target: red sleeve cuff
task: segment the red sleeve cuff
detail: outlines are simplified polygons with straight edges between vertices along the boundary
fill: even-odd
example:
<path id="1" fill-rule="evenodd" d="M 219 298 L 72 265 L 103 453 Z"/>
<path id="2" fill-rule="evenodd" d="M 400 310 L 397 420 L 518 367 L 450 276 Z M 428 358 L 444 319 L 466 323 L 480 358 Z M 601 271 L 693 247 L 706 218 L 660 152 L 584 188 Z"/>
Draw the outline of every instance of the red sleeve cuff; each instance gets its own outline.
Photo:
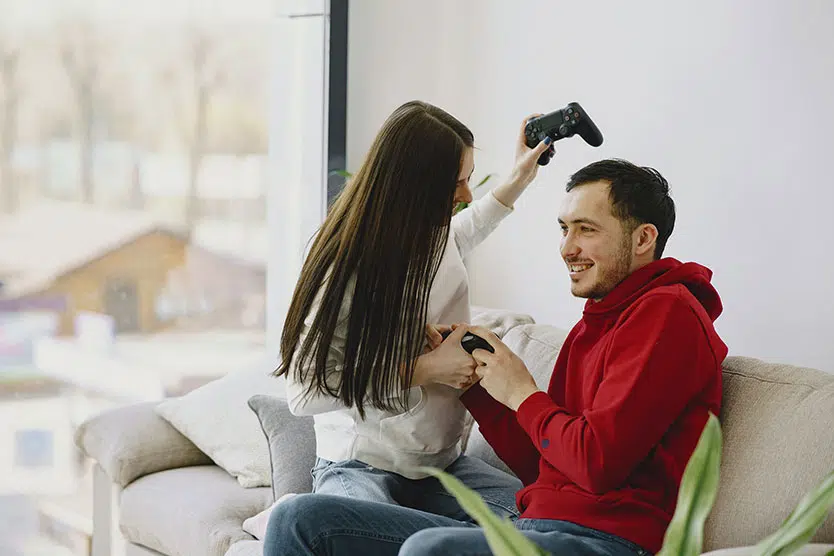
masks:
<path id="1" fill-rule="evenodd" d="M 461 394 L 459 398 L 464 405 L 468 407 L 472 404 L 476 404 L 479 402 L 477 400 L 483 396 L 486 392 L 480 384 L 480 382 L 477 382 L 468 389 Z"/>
<path id="2" fill-rule="evenodd" d="M 546 392 L 540 391 L 531 395 L 523 401 L 516 411 L 516 416 L 519 423 L 535 443 L 539 423 L 542 412 L 552 412 L 553 409 L 558 407 Z"/>

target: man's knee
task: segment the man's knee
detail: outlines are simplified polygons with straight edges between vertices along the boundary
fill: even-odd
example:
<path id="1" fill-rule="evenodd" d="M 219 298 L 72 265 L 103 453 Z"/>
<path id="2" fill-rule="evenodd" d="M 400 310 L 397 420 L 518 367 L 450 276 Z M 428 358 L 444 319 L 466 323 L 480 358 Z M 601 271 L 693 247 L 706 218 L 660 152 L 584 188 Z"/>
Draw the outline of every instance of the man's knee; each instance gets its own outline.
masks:
<path id="1" fill-rule="evenodd" d="M 436 530 L 431 529 L 427 529 L 417 532 L 409 537 L 402 546 L 399 552 L 399 556 L 427 556 L 437 554 L 443 554 L 434 545 L 434 541 L 440 536 Z"/>
<path id="2" fill-rule="evenodd" d="M 469 529 L 455 528 L 432 528 L 420 531 L 410 536 L 402 546 L 399 552 L 399 556 L 442 556 L 461 553 L 474 554 L 480 549 L 482 544 L 486 549 L 485 553 L 489 554 L 488 546 L 483 536 L 482 531 L 476 528 Z"/>

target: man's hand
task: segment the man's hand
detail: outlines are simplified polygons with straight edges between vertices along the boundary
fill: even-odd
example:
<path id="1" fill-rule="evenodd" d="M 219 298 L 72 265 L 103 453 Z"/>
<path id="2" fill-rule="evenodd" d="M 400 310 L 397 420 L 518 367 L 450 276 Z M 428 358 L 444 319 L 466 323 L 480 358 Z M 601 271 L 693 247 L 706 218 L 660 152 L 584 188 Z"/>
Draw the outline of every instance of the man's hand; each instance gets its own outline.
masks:
<path id="1" fill-rule="evenodd" d="M 475 349 L 472 355 L 479 365 L 475 371 L 481 379 L 481 386 L 494 398 L 514 411 L 532 394 L 539 391 L 538 387 L 522 360 L 515 354 L 492 332 L 482 327 L 468 327 L 468 330 L 489 342 L 495 350 L 495 354 L 483 349 Z"/>

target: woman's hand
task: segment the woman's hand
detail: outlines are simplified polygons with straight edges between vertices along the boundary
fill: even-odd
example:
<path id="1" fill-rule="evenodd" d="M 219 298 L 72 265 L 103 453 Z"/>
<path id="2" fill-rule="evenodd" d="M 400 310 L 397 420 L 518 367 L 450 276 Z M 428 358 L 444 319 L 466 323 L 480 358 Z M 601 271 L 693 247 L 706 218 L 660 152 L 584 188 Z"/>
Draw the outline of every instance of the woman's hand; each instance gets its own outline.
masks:
<path id="1" fill-rule="evenodd" d="M 516 143 L 515 165 L 507 181 L 492 191 L 498 201 L 508 207 L 512 207 L 518 198 L 537 175 L 538 169 L 538 159 L 546 150 L 551 158 L 555 155 L 555 150 L 549 137 L 532 148 L 526 146 L 525 128 L 528 121 L 535 117 L 541 116 L 541 114 L 532 114 L 522 121 Z"/>
<path id="2" fill-rule="evenodd" d="M 460 346 L 461 339 L 467 329 L 465 326 L 442 327 L 438 325 L 429 325 L 434 327 L 430 333 L 427 326 L 427 335 L 431 336 L 428 346 L 437 345 L 432 350 L 418 357 L 412 383 L 413 386 L 435 383 L 444 384 L 454 388 L 461 388 L 469 385 L 474 380 L 478 378 L 475 373 L 476 361 Z M 451 333 L 444 341 L 441 334 L 446 330 L 451 330 Z M 436 342 L 439 336 L 441 342 Z"/>
<path id="3" fill-rule="evenodd" d="M 438 324 L 426 324 L 426 335 L 427 345 L 424 351 L 426 353 L 435 349 L 440 346 L 444 339 L 442 335 L 453 330 L 453 326 Z"/>
<path id="4" fill-rule="evenodd" d="M 548 156 L 553 157 L 555 153 L 555 149 L 549 136 L 532 148 L 528 147 L 526 143 L 525 129 L 528 121 L 534 118 L 543 115 L 538 113 L 530 115 L 522 122 L 516 144 L 515 165 L 509 181 L 516 181 L 521 187 L 525 187 L 535 179 L 539 167 L 537 162 L 543 152 L 548 151 Z"/>

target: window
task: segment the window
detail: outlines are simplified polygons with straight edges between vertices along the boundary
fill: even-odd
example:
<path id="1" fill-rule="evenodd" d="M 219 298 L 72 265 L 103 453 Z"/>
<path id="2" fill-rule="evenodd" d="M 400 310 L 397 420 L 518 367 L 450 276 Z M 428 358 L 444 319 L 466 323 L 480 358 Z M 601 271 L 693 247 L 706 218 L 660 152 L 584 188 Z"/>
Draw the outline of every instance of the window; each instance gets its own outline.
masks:
<path id="1" fill-rule="evenodd" d="M 139 296 L 135 282 L 130 280 L 113 278 L 109 278 L 106 282 L 104 292 L 104 303 L 105 313 L 113 318 L 116 333 L 140 332 L 139 313 Z"/>
<path id="2" fill-rule="evenodd" d="M 14 461 L 16 467 L 28 469 L 37 469 L 54 466 L 54 454 L 53 435 L 52 431 L 46 430 L 21 430 L 15 432 L 15 456 Z"/>
<path id="3" fill-rule="evenodd" d="M 239 368 L 227 362 L 265 349 L 267 143 L 269 123 L 270 36 L 275 0 L 221 0 L 208 7 L 199 0 L 92 1 L 18 0 L 0 18 L 0 376 L 0 418 L 33 412 L 33 406 L 65 409 L 38 415 L 38 428 L 27 428 L 26 419 L 0 450 L 0 461 L 12 461 L 11 474 L 20 473 L 19 492 L 0 492 L 0 517 L 16 503 L 36 522 L 45 507 L 89 520 L 92 496 L 89 461 L 79 467 L 75 450 L 61 450 L 68 415 L 91 417 L 95 412 L 139 401 L 150 392 L 167 392 L 177 385 L 197 385 Z M 58 492 L 54 497 L 27 490 L 32 470 L 50 470 L 56 481 L 67 482 L 57 470 L 78 469 L 73 496 Z M 45 387 L 44 376 L 70 383 L 71 388 Z M 26 532 L 32 543 L 55 542 L 48 535 Z M 23 551 L 22 544 L 10 546 L 8 552 Z"/>

